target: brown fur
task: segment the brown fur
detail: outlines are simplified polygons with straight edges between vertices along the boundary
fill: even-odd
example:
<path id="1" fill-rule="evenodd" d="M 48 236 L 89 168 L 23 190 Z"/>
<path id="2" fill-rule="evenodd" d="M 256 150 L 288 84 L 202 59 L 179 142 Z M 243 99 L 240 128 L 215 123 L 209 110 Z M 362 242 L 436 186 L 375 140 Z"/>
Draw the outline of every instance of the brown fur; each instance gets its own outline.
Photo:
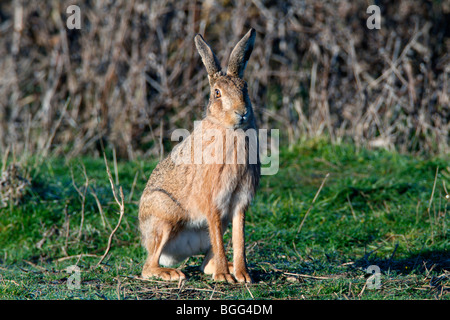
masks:
<path id="1" fill-rule="evenodd" d="M 206 116 L 190 135 L 173 150 L 170 155 L 159 163 L 151 175 L 142 195 L 139 207 L 139 218 L 142 241 L 148 252 L 148 257 L 141 272 L 143 277 L 158 277 L 168 280 L 176 280 L 185 278 L 184 274 L 176 269 L 160 267 L 160 264 L 171 266 L 192 255 L 203 251 L 206 255 L 202 268 L 205 273 L 212 274 L 215 280 L 232 282 L 251 282 L 246 265 L 244 231 L 245 213 L 256 191 L 260 176 L 260 168 L 259 155 L 255 164 L 248 163 L 249 144 L 246 138 L 247 129 L 256 129 L 255 122 L 246 84 L 241 78 L 247 61 L 240 61 L 238 57 L 244 57 L 248 60 L 254 41 L 255 33 L 253 29 L 247 33 L 233 52 L 229 62 L 235 61 L 236 65 L 228 66 L 230 70 L 240 70 L 240 75 L 223 73 L 213 52 L 200 35 L 195 38 L 196 45 L 208 72 L 211 86 L 211 96 L 208 106 Z M 222 163 L 196 163 L 194 148 L 195 142 L 203 139 L 201 151 L 211 153 L 216 160 L 222 156 Z M 223 232 L 232 221 L 233 265 L 227 261 L 223 242 Z M 234 146 L 231 156 L 226 154 L 227 133 L 233 132 Z M 243 163 L 238 161 L 238 146 L 243 146 L 246 161 Z M 220 135 L 215 138 L 208 137 L 206 133 L 214 130 Z M 220 90 L 221 98 L 215 98 L 215 90 Z M 179 163 L 182 158 L 190 161 Z M 227 156 L 234 161 L 229 163 Z"/>

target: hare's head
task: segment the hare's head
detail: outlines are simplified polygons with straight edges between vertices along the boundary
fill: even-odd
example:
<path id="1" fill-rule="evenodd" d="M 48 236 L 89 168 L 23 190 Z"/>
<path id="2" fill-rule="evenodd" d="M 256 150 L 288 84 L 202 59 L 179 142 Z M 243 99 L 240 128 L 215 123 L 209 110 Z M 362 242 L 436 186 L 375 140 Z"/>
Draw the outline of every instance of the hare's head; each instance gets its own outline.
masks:
<path id="1" fill-rule="evenodd" d="M 254 121 L 253 112 L 247 88 L 247 84 L 243 79 L 243 74 L 250 56 L 253 49 L 256 33 L 252 28 L 238 43 L 233 50 L 230 57 L 226 74 L 221 69 L 220 63 L 212 50 L 200 34 L 196 35 L 195 42 L 198 51 L 206 68 L 211 89 L 210 100 L 207 109 L 207 116 L 216 122 L 228 128 L 246 128 L 250 126 L 254 126 Z"/>

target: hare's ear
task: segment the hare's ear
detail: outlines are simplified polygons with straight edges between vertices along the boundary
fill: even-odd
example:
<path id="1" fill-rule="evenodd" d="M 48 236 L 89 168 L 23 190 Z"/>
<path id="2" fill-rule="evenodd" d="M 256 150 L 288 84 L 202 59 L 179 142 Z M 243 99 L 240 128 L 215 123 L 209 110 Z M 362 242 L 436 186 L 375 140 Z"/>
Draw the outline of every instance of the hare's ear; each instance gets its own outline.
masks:
<path id="1" fill-rule="evenodd" d="M 220 62 L 219 61 L 209 45 L 208 45 L 200 34 L 197 34 L 194 39 L 196 47 L 199 53 L 206 68 L 208 75 L 209 80 L 211 85 L 213 85 L 214 79 L 214 75 L 221 70 Z"/>
<path id="2" fill-rule="evenodd" d="M 231 53 L 228 65 L 227 74 L 231 76 L 242 78 L 249 59 L 253 49 L 256 35 L 255 29 L 251 28 L 249 32 L 239 41 Z"/>

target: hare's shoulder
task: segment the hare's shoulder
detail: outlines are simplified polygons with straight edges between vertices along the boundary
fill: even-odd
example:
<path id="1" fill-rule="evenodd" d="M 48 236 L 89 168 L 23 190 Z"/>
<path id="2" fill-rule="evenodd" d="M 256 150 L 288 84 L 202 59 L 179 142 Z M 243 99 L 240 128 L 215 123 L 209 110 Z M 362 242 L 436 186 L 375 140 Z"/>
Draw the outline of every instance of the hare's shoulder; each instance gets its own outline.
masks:
<path id="1" fill-rule="evenodd" d="M 152 172 L 148 182 L 152 185 L 157 185 L 165 181 L 168 177 L 173 175 L 176 168 L 175 163 L 171 158 L 172 157 L 167 157 L 160 161 Z"/>

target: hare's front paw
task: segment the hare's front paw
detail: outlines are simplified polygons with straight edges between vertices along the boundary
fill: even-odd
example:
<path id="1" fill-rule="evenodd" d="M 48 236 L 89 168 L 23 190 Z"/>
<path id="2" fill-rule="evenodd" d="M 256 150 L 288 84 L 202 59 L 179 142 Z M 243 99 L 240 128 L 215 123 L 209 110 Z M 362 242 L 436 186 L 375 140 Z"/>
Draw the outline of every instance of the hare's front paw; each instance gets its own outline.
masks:
<path id="1" fill-rule="evenodd" d="M 234 274 L 235 277 L 238 282 L 243 283 L 251 283 L 253 282 L 248 272 L 244 270 L 242 271 L 236 271 Z"/>
<path id="2" fill-rule="evenodd" d="M 180 270 L 171 268 L 163 268 L 157 267 L 159 268 L 150 268 L 143 270 L 142 274 L 142 278 L 146 279 L 154 277 L 170 281 L 175 281 L 184 280 L 186 277 Z"/>
<path id="3" fill-rule="evenodd" d="M 232 284 L 236 283 L 236 281 L 232 274 L 228 273 L 218 273 L 220 274 L 215 274 L 213 275 L 213 279 L 216 281 L 222 282 L 226 282 Z"/>

